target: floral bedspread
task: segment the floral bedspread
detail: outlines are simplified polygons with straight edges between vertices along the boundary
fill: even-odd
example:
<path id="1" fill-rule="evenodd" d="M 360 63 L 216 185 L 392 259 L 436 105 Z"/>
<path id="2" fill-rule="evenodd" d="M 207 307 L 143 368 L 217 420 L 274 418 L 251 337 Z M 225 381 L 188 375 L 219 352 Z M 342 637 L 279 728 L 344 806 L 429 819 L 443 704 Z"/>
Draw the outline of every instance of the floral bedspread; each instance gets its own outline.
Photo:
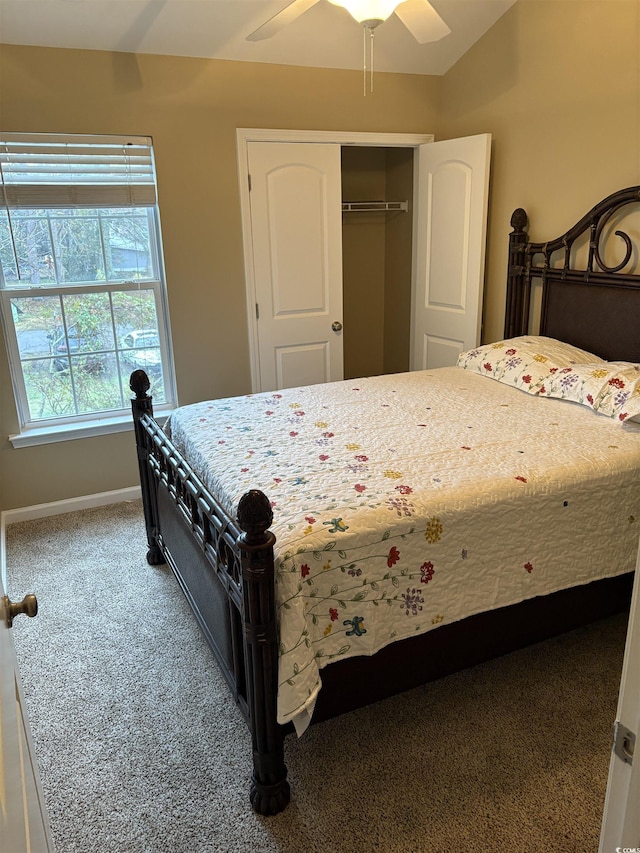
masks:
<path id="1" fill-rule="evenodd" d="M 169 421 L 172 439 L 231 515 L 243 493 L 252 487 L 262 489 L 273 503 L 280 638 L 278 720 L 295 722 L 300 735 L 308 723 L 321 683 L 321 669 L 338 658 L 374 653 L 389 642 L 485 611 L 634 568 L 640 530 L 640 434 L 570 402 L 537 397 L 456 367 L 298 388 L 190 405 L 174 411 Z"/>

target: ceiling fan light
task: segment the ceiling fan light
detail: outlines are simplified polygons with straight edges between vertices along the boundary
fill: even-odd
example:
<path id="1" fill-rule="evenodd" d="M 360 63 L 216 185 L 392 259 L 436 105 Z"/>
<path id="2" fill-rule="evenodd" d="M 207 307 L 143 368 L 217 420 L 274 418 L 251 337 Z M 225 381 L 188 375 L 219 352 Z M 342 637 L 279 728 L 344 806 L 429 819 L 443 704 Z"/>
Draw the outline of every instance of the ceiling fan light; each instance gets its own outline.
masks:
<path id="1" fill-rule="evenodd" d="M 346 9 L 359 24 L 365 21 L 384 21 L 393 13 L 395 9 L 404 0 L 328 0 L 334 5 L 340 6 Z"/>

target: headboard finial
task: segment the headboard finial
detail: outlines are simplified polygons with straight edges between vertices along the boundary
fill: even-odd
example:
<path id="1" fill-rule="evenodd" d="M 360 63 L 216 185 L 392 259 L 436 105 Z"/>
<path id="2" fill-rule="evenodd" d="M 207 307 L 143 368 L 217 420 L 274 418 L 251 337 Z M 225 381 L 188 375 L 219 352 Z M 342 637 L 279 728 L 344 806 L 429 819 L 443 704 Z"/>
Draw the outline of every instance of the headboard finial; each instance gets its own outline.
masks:
<path id="1" fill-rule="evenodd" d="M 528 218 L 526 212 L 523 208 L 518 208 L 513 212 L 510 223 L 515 232 L 523 232 L 528 222 Z"/>

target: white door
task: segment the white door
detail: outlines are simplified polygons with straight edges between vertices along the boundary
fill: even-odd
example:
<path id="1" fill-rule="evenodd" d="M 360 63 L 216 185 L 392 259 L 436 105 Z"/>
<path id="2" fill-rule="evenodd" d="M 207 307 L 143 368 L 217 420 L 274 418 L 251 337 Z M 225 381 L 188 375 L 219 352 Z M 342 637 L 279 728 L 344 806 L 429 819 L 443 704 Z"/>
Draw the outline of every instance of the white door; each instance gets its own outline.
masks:
<path id="1" fill-rule="evenodd" d="M 37 769 L 32 751 L 28 722 L 21 689 L 14 646 L 6 619 L 7 605 L 0 571 L 0 850 L 10 853 L 39 853 L 53 850 Z"/>
<path id="2" fill-rule="evenodd" d="M 417 203 L 411 357 L 411 368 L 415 370 L 455 365 L 459 353 L 479 345 L 481 328 L 491 135 L 484 134 L 475 136 L 420 145 L 417 152 Z"/>
<path id="3" fill-rule="evenodd" d="M 342 235 L 340 146 L 335 144 L 250 142 L 247 147 L 250 179 L 250 209 L 256 306 L 259 377 L 259 389 L 265 391 L 343 379 Z"/>
<path id="4" fill-rule="evenodd" d="M 634 738 L 640 737 L 640 555 L 639 551 L 634 584 L 616 720 L 616 736 L 611 756 L 608 782 L 599 849 L 600 853 L 610 853 L 622 849 L 640 850 L 640 745 L 631 743 Z"/>

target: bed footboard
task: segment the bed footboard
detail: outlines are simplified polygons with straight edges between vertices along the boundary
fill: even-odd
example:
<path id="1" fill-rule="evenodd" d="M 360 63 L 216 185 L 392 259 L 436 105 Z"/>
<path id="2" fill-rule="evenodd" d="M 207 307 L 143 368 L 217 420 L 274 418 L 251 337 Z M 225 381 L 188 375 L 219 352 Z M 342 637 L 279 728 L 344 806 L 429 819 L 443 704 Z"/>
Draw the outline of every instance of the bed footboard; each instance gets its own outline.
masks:
<path id="1" fill-rule="evenodd" d="M 268 498 L 256 489 L 245 494 L 239 502 L 236 522 L 215 500 L 153 418 L 152 399 L 148 394 L 149 380 L 143 370 L 131 374 L 132 404 L 148 549 L 147 559 L 151 566 L 166 562 L 172 569 L 217 660 L 252 734 L 253 764 L 250 799 L 254 811 L 267 816 L 282 811 L 291 799 L 284 756 L 284 728 L 276 722 L 278 647 L 274 581 L 274 534 L 269 530 L 273 517 Z"/>

